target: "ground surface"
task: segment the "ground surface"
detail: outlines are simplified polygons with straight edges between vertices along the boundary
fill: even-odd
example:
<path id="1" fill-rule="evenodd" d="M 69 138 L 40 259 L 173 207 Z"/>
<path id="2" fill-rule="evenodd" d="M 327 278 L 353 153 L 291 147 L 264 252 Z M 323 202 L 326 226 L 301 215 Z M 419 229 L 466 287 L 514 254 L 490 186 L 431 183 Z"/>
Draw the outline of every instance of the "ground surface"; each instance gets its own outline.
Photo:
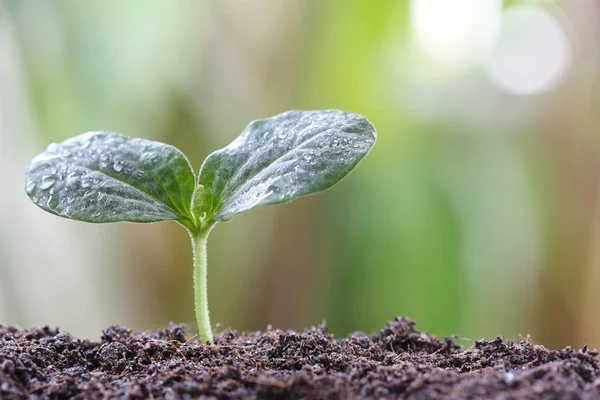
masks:
<path id="1" fill-rule="evenodd" d="M 587 349 L 552 351 L 525 341 L 511 342 L 500 339 L 474 342 L 470 348 L 462 348 L 449 339 L 442 340 L 417 331 L 408 319 L 398 318 L 376 335 L 355 334 L 343 339 L 333 340 L 322 327 L 299 333 L 271 330 L 243 335 L 228 330 L 218 335 L 214 346 L 203 346 L 187 338 L 183 326 L 174 326 L 156 333 L 134 333 L 122 327 L 110 327 L 104 333 L 100 342 L 80 340 L 58 330 L 48 328 L 24 330 L 0 325 L 0 399 L 25 398 L 196 398 L 204 396 L 219 398 L 317 398 L 500 399 L 600 399 L 600 364 L 596 353 Z"/>

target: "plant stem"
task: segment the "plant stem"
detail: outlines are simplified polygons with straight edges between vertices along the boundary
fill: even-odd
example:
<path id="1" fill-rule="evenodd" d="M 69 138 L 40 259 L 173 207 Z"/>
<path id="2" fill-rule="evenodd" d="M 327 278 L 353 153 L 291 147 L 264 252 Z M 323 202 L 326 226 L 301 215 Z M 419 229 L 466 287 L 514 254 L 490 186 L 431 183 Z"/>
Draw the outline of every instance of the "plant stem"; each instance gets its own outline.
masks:
<path id="1" fill-rule="evenodd" d="M 192 244 L 194 255 L 194 281 L 195 303 L 195 310 L 199 333 L 199 337 L 203 343 L 213 343 L 213 338 L 209 315 L 207 289 L 207 241 L 212 225 L 206 229 L 203 229 L 196 233 L 191 235 L 192 239 Z"/>

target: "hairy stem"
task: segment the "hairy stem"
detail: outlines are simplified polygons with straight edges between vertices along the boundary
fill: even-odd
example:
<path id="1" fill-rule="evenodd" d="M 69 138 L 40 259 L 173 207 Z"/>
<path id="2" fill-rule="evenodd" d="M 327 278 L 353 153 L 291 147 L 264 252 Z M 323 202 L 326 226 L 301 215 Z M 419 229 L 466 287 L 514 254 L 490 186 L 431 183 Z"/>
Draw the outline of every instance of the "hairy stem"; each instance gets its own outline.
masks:
<path id="1" fill-rule="evenodd" d="M 206 229 L 203 229 L 195 234 L 191 234 L 192 240 L 192 244 L 194 255 L 194 281 L 195 303 L 195 310 L 199 333 L 199 337 L 203 343 L 213 343 L 213 338 L 209 315 L 207 285 L 207 241 L 212 225 Z"/>

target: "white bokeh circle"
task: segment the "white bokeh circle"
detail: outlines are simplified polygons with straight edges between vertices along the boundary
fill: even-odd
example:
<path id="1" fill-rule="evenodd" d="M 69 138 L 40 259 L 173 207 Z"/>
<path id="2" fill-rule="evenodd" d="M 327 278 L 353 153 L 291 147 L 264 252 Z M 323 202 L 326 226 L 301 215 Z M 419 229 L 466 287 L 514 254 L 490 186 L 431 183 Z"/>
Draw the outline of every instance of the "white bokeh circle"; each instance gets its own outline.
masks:
<path id="1" fill-rule="evenodd" d="M 513 6 L 503 14 L 500 32 L 495 45 L 486 63 L 486 70 L 489 77 L 494 84 L 502 90 L 515 95 L 534 95 L 552 90 L 559 84 L 566 74 L 571 64 L 572 51 L 571 44 L 559 22 L 546 10 L 529 5 Z"/>

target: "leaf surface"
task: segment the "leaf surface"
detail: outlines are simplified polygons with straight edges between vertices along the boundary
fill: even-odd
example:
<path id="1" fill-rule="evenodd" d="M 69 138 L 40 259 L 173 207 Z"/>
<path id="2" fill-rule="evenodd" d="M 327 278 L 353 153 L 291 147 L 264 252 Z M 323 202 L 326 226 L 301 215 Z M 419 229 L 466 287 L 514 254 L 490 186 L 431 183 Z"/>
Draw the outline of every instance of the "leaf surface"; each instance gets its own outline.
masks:
<path id="1" fill-rule="evenodd" d="M 32 160 L 26 171 L 26 192 L 36 205 L 49 212 L 70 219 L 96 223 L 124 221 L 137 222 L 153 222 L 171 220 L 194 220 L 190 210 L 195 184 L 194 173 L 185 155 L 173 146 L 149 140 L 128 137 L 117 133 L 105 132 L 89 132 L 57 144 L 51 144 L 47 150 Z"/>
<path id="2" fill-rule="evenodd" d="M 376 138 L 375 128 L 367 119 L 359 115 L 336 110 L 319 111 L 290 111 L 268 118 L 251 122 L 239 137 L 226 147 L 211 154 L 205 161 L 200 170 L 199 183 L 204 186 L 204 204 L 208 218 L 217 221 L 225 221 L 237 214 L 258 206 L 284 203 L 298 197 L 327 189 L 341 180 L 361 161 L 374 145 Z"/>

